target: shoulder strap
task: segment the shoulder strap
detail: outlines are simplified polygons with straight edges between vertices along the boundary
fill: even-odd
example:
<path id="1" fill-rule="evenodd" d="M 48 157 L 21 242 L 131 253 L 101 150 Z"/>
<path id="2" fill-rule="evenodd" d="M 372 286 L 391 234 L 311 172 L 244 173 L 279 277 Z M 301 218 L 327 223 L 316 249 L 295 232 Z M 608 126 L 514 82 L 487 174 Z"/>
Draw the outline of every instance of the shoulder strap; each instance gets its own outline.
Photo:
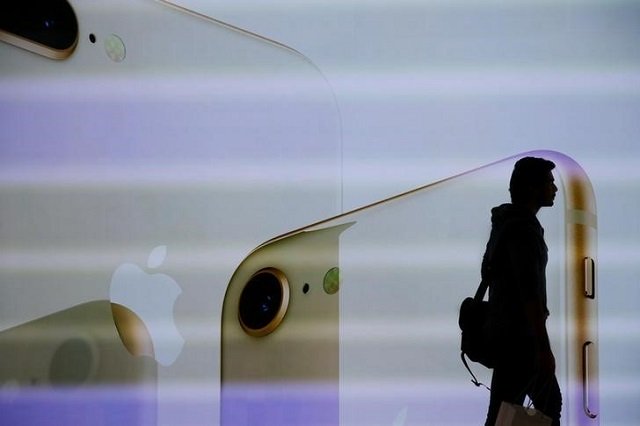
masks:
<path id="1" fill-rule="evenodd" d="M 481 270 L 481 281 L 475 294 L 474 299 L 479 302 L 483 300 L 487 290 L 490 284 L 491 278 L 492 265 L 495 251 L 498 246 L 498 244 L 501 240 L 507 226 L 507 224 L 503 224 L 495 233 L 490 236 L 483 258 L 483 264 Z"/>
<path id="2" fill-rule="evenodd" d="M 462 350 L 461 355 L 461 359 L 468 372 L 469 372 L 472 377 L 472 378 L 471 382 L 477 387 L 481 386 L 485 388 L 490 391 L 491 389 L 486 385 L 481 382 L 478 381 L 475 375 L 474 375 L 467 362 L 465 353 Z"/>
<path id="3" fill-rule="evenodd" d="M 479 302 L 483 300 L 489 285 L 489 281 L 488 280 L 483 278 L 480 283 L 476 292 L 474 296 L 474 299 Z"/>

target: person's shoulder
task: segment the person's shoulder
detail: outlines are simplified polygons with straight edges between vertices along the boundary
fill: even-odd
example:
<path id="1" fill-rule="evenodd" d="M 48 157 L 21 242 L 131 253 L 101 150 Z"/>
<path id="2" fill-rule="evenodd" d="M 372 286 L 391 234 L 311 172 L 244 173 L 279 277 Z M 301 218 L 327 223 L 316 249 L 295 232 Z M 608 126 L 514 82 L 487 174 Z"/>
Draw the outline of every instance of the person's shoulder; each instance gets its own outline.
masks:
<path id="1" fill-rule="evenodd" d="M 494 229 L 499 231 L 502 230 L 509 231 L 530 226 L 532 217 L 535 221 L 535 217 L 531 215 L 532 214 L 519 206 L 508 203 L 492 208 L 491 215 L 492 225 Z"/>

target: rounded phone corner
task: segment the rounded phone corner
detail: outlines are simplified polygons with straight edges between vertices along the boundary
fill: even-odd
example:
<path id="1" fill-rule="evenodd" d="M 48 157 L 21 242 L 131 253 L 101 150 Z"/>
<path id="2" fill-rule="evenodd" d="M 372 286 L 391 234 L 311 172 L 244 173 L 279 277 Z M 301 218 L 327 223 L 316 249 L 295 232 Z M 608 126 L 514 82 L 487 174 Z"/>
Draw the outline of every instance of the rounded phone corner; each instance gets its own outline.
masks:
<path id="1" fill-rule="evenodd" d="M 136 356 L 143 356 L 154 357 L 154 350 L 152 340 L 149 332 L 143 321 L 131 310 L 121 304 L 110 302 L 111 309 L 116 330 L 124 346 L 131 355 Z"/>

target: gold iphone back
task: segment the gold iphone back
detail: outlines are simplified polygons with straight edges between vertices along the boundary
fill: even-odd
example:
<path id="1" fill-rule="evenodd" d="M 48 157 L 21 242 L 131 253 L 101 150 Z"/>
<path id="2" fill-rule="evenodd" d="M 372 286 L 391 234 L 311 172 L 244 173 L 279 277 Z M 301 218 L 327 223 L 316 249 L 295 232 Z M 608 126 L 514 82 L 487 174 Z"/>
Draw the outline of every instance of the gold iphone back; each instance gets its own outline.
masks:
<path id="1" fill-rule="evenodd" d="M 0 43 L 0 246 L 0 332 L 89 302 L 110 300 L 136 312 L 150 332 L 156 358 L 158 425 L 213 424 L 218 420 L 220 315 L 221 301 L 230 276 L 246 253 L 266 238 L 340 211 L 340 121 L 331 89 L 313 62 L 289 47 L 158 0 L 68 0 L 78 22 L 76 42 L 56 59 L 23 49 L 20 44 Z M 52 2 L 12 2 L 31 8 Z M 5 377 L 0 377 L 0 393 L 4 391 Z"/>
<path id="2" fill-rule="evenodd" d="M 96 418 L 105 424 L 120 423 L 151 426 L 156 424 L 156 386 L 157 366 L 154 360 L 149 336 L 144 325 L 134 313 L 121 306 L 114 305 L 106 299 L 82 304 L 0 332 L 0 377 L 3 383 L 0 401 L 3 422 L 7 424 L 69 424 L 84 425 L 95 424 Z M 123 336 L 125 341 L 135 342 L 138 350 L 150 352 L 149 356 L 136 356 L 123 345 Z"/>
<path id="3" fill-rule="evenodd" d="M 286 424 L 314 424 L 313 404 L 306 405 L 298 387 L 335 392 L 323 408 L 337 417 L 333 424 L 350 425 L 476 424 L 485 414 L 489 396 L 474 387 L 460 361 L 460 335 L 457 318 L 460 302 L 475 291 L 480 278 L 480 264 L 490 230 L 490 208 L 509 201 L 507 187 L 515 160 L 526 155 L 544 157 L 556 162 L 555 176 L 560 188 L 555 205 L 539 212 L 549 250 L 547 273 L 549 306 L 552 316 L 548 325 L 558 364 L 558 374 L 564 396 L 563 425 L 597 425 L 597 335 L 595 298 L 585 292 L 585 259 L 595 263 L 595 204 L 590 184 L 583 170 L 571 159 L 557 152 L 539 151 L 516 156 L 443 180 L 274 239 L 256 248 L 238 268 L 228 287 L 222 318 L 222 409 L 224 426 L 243 424 L 242 418 L 266 418 L 271 425 L 286 419 Z M 293 284 L 290 301 L 280 323 L 266 334 L 252 335 L 241 326 L 242 292 L 246 290 L 252 274 L 266 268 L 278 269 Z M 331 296 L 319 290 L 326 270 L 339 267 L 339 286 Z M 331 340 L 319 347 L 317 343 L 317 330 L 327 330 Z M 299 290 L 306 282 L 319 298 L 308 297 Z M 481 379 L 488 380 L 488 371 L 480 370 Z M 333 360 L 329 368 L 319 360 Z M 304 368 L 299 368 L 302 360 L 309 360 Z M 338 365 L 338 380 L 333 369 Z M 590 353 L 584 356 L 585 344 Z"/>

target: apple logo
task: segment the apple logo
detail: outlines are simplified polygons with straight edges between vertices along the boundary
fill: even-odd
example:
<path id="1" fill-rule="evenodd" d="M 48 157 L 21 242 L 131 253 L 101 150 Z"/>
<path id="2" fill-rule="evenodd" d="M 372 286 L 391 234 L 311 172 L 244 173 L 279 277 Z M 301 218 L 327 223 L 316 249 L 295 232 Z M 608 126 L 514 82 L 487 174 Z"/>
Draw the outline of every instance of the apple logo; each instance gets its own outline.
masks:
<path id="1" fill-rule="evenodd" d="M 163 366 L 169 366 L 178 358 L 184 345 L 184 339 L 176 328 L 173 311 L 174 305 L 181 292 L 181 287 L 170 276 L 160 273 L 148 273 L 138 266 L 132 263 L 123 263 L 113 273 L 110 286 L 110 299 L 113 306 L 121 306 L 132 312 L 143 323 L 151 343 L 151 348 L 143 349 L 144 345 L 131 345 L 120 330 L 121 336 L 128 350 L 135 356 L 146 355 L 151 356 Z M 167 255 L 167 246 L 158 246 L 153 249 L 148 257 L 147 266 L 148 270 L 156 269 L 161 266 Z"/>

